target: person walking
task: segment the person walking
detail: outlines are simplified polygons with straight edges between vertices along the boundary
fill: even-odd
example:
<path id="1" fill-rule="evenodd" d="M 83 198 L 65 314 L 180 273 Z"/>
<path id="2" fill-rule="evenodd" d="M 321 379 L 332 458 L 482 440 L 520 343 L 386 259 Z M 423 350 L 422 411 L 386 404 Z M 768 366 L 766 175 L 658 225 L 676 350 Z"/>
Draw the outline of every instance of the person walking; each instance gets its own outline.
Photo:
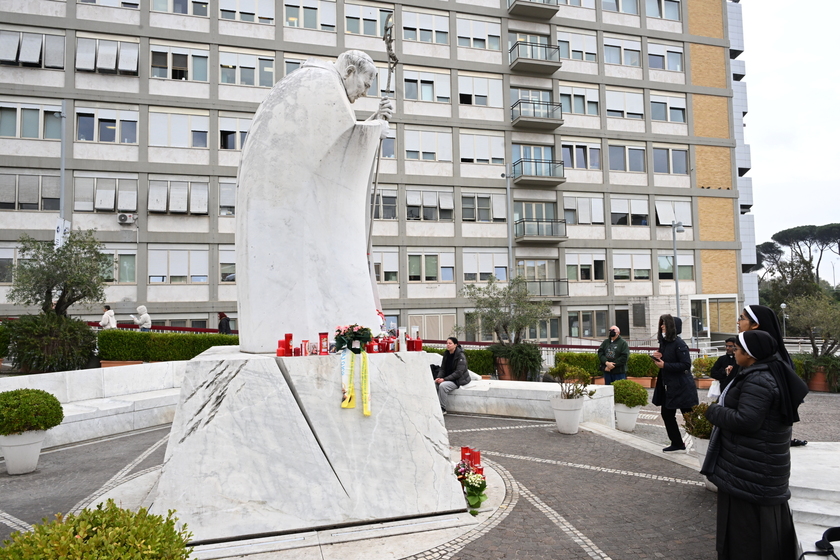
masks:
<path id="1" fill-rule="evenodd" d="M 602 342 L 597 352 L 600 360 L 600 368 L 604 375 L 604 380 L 606 385 L 611 385 L 614 380 L 626 379 L 626 368 L 629 358 L 629 347 L 627 343 L 620 335 L 620 329 L 615 325 L 610 327 L 609 334 L 609 338 Z"/>
<path id="2" fill-rule="evenodd" d="M 115 329 L 117 325 L 114 312 L 108 304 L 103 307 L 103 315 L 100 324 L 102 330 Z"/>
<path id="3" fill-rule="evenodd" d="M 448 397 L 451 392 L 469 383 L 471 379 L 468 370 L 466 357 L 456 337 L 449 337 L 446 341 L 446 350 L 443 356 L 442 362 L 435 379 L 437 386 L 437 391 L 441 408 L 443 414 L 447 414 Z"/>
<path id="4" fill-rule="evenodd" d="M 662 451 L 671 452 L 685 449 L 676 418 L 676 410 L 686 413 L 699 403 L 698 393 L 691 372 L 691 361 L 688 347 L 680 337 L 682 322 L 680 318 L 666 314 L 659 317 L 658 331 L 659 349 L 651 355 L 655 364 L 660 370 L 652 399 L 653 404 L 661 407 L 661 415 L 671 444 Z"/>
<path id="5" fill-rule="evenodd" d="M 719 560 L 792 560 L 796 558 L 797 541 L 789 504 L 790 452 L 789 447 L 793 423 L 799 420 L 797 409 L 808 389 L 790 367 L 776 355 L 779 347 L 771 333 L 755 330 L 739 333 L 734 356 L 741 368 L 721 395 L 718 403 L 709 406 L 705 416 L 714 426 L 701 472 L 718 487 L 716 548 Z"/>
<path id="6" fill-rule="evenodd" d="M 736 338 L 731 337 L 726 339 L 725 344 L 725 354 L 717 359 L 711 369 L 710 376 L 714 379 L 719 381 L 721 393 L 740 370 L 740 367 L 735 360 Z"/>
<path id="7" fill-rule="evenodd" d="M 218 332 L 221 334 L 232 334 L 232 331 L 230 327 L 230 318 L 223 312 L 218 312 L 218 317 L 219 321 Z"/>
<path id="8" fill-rule="evenodd" d="M 151 329 L 151 324 L 152 326 L 150 315 L 148 314 L 146 306 L 141 305 L 137 307 L 137 312 L 139 316 L 130 315 L 136 325 L 137 324 L 139 327 L 139 331 L 144 332 L 149 332 Z"/>

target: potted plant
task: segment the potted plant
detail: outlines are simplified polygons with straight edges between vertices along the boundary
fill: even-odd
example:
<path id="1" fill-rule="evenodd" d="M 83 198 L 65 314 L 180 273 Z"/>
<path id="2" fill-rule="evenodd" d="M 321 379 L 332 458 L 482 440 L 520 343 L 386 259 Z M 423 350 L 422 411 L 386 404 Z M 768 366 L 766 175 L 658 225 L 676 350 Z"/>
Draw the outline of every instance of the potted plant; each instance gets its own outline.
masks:
<path id="1" fill-rule="evenodd" d="M 696 387 L 699 389 L 707 389 L 711 387 L 713 380 L 709 375 L 713 366 L 717 359 L 718 358 L 702 356 L 693 360 L 692 364 L 693 368 L 692 369 L 695 380 Z"/>
<path id="2" fill-rule="evenodd" d="M 705 459 L 713 426 L 706 417 L 706 413 L 710 403 L 700 403 L 694 406 L 690 412 L 683 414 L 685 431 L 693 437 L 693 446 L 701 465 Z M 705 482 L 707 489 L 717 492 L 717 487 L 706 478 Z"/>
<path id="3" fill-rule="evenodd" d="M 635 353 L 631 353 L 628 360 L 627 367 L 627 379 L 638 384 L 644 388 L 655 387 L 656 381 L 656 377 L 659 371 L 649 354 Z"/>
<path id="4" fill-rule="evenodd" d="M 0 447 L 5 458 L 7 471 L 10 475 L 23 474 L 34 471 L 37 467 L 40 452 L 47 430 L 60 424 L 64 418 L 62 406 L 56 397 L 43 390 L 25 388 L 0 393 Z"/>
<path id="5" fill-rule="evenodd" d="M 646 405 L 648 401 L 648 397 L 647 390 L 637 383 L 626 379 L 624 380 L 618 380 L 613 382 L 616 419 L 616 425 L 619 430 L 630 432 L 634 431 L 639 412 L 642 406 Z"/>
<path id="6" fill-rule="evenodd" d="M 560 392 L 552 396 L 550 400 L 559 432 L 565 434 L 577 434 L 581 420 L 584 397 L 594 395 L 595 391 L 586 390 L 591 378 L 589 373 L 580 367 L 559 363 L 548 372 L 560 384 Z"/>

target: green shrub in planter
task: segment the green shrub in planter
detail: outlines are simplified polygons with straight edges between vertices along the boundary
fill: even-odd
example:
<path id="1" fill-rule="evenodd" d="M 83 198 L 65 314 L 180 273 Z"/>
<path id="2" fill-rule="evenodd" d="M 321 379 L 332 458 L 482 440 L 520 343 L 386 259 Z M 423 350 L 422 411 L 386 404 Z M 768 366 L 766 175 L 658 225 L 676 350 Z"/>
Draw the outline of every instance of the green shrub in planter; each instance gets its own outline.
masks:
<path id="1" fill-rule="evenodd" d="M 85 559 L 108 560 L 172 560 L 189 558 L 192 550 L 185 545 L 192 536 L 185 526 L 179 532 L 175 527 L 174 511 L 170 509 L 166 518 L 150 514 L 142 507 L 137 513 L 117 507 L 113 500 L 108 499 L 107 504 L 100 504 L 94 509 L 84 509 L 78 515 L 70 514 L 63 518 L 59 513 L 54 521 L 35 525 L 31 532 L 23 533 L 15 532 L 4 543 L 5 548 L 0 549 L 2 557 L 9 560 L 30 560 L 36 558 L 42 560 L 80 560 Z"/>
<path id="2" fill-rule="evenodd" d="M 712 431 L 712 424 L 707 420 L 705 415 L 709 405 L 708 403 L 701 403 L 694 406 L 690 412 L 683 414 L 685 431 L 692 436 L 701 439 L 709 439 Z"/>
<path id="3" fill-rule="evenodd" d="M 16 320 L 4 322 L 9 336 L 9 354 L 15 367 L 33 373 L 78 370 L 85 366 L 93 355 L 96 347 L 96 334 L 86 323 L 80 320 L 51 313 L 42 313 L 38 315 L 25 315 Z"/>
<path id="4" fill-rule="evenodd" d="M 598 376 L 603 374 L 600 370 L 600 361 L 597 353 L 567 352 L 559 352 L 555 354 L 555 365 L 562 363 L 582 368 L 593 376 Z"/>
<path id="5" fill-rule="evenodd" d="M 630 353 L 627 366 L 627 373 L 628 377 L 657 377 L 659 372 L 659 371 L 650 355 L 637 353 Z"/>
<path id="6" fill-rule="evenodd" d="M 693 376 L 697 378 L 702 377 L 708 377 L 711 371 L 711 369 L 717 360 L 717 357 L 698 357 L 693 360 L 692 365 Z"/>
<path id="7" fill-rule="evenodd" d="M 173 361 L 190 360 L 213 346 L 234 345 L 239 345 L 238 336 L 218 334 L 164 333 L 142 332 L 126 330 L 111 329 L 99 332 L 99 354 L 101 360 L 134 361 Z"/>
<path id="8" fill-rule="evenodd" d="M 0 359 L 5 358 L 8 354 L 8 349 L 10 340 L 8 330 L 4 322 L 0 321 Z"/>
<path id="9" fill-rule="evenodd" d="M 586 395 L 592 397 L 596 391 L 588 391 L 586 388 L 591 381 L 591 376 L 588 371 L 580 367 L 560 362 L 547 372 L 561 386 L 560 396 L 564 399 L 575 399 L 582 398 Z"/>
<path id="10" fill-rule="evenodd" d="M 60 424 L 64 418 L 62 406 L 55 396 L 43 390 L 24 388 L 0 393 L 0 435 L 5 436 L 18 434 L 28 431 L 47 430 Z"/>
<path id="11" fill-rule="evenodd" d="M 612 384 L 614 391 L 614 402 L 617 404 L 622 404 L 630 408 L 638 406 L 645 406 L 648 402 L 648 394 L 644 387 L 633 381 L 624 379 L 615 381 Z"/>

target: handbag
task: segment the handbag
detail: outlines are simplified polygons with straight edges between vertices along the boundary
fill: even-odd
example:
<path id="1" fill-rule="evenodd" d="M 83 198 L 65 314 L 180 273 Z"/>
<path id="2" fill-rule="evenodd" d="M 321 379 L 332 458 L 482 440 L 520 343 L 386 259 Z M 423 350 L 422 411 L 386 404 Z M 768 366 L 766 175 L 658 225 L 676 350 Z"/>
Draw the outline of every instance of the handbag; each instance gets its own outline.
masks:
<path id="1" fill-rule="evenodd" d="M 714 380 L 711 385 L 708 391 L 708 396 L 711 400 L 715 400 L 719 398 L 721 393 L 720 384 L 719 380 Z"/>

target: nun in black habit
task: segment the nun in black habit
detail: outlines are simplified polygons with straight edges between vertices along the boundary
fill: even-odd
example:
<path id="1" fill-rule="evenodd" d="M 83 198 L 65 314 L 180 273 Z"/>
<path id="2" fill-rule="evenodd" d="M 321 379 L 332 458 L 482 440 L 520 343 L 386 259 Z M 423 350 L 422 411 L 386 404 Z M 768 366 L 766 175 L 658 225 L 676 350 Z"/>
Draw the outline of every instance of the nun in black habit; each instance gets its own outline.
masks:
<path id="1" fill-rule="evenodd" d="M 720 397 L 718 404 L 711 404 L 705 415 L 714 427 L 701 473 L 718 487 L 717 548 L 719 560 L 792 560 L 796 558 L 797 541 L 789 506 L 790 446 L 791 425 L 799 420 L 797 410 L 808 391 L 807 387 L 788 365 L 776 356 L 778 348 L 775 338 L 765 331 L 751 330 L 739 334 L 735 356 L 742 369 L 729 384 Z"/>

